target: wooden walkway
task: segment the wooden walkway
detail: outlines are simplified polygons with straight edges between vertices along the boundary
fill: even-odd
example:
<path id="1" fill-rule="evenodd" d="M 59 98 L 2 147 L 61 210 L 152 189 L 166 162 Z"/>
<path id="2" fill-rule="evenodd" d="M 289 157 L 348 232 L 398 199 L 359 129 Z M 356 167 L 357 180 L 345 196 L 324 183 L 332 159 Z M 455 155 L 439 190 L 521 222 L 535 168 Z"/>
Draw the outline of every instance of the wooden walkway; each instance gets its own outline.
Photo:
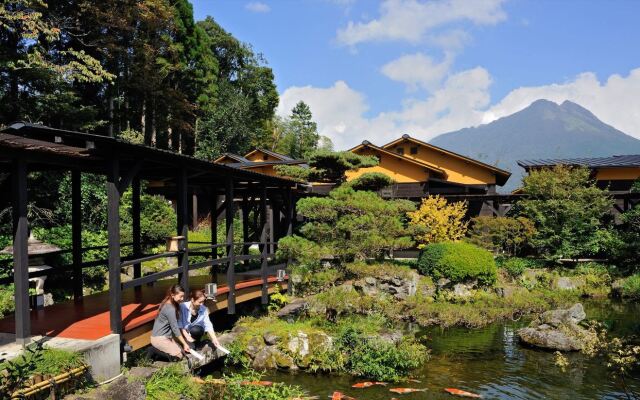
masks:
<path id="1" fill-rule="evenodd" d="M 110 320 L 108 291 L 87 296 L 76 302 L 72 300 L 52 305 L 41 310 L 32 310 L 30 314 L 32 334 L 53 337 L 61 337 L 74 339 L 95 340 L 110 334 Z M 146 345 L 160 303 L 169 287 L 175 283 L 175 279 L 158 280 L 153 286 L 142 285 L 139 290 L 127 289 L 122 291 L 122 319 L 125 339 L 136 349 Z M 236 282 L 236 303 L 240 303 L 261 297 L 262 279 L 251 279 L 248 275 L 247 280 Z M 207 300 L 207 305 L 212 313 L 227 308 L 227 294 L 229 290 L 227 286 L 219 284 L 216 302 Z M 15 317 L 11 315 L 0 320 L 0 332 L 15 333 Z M 211 276 L 189 277 L 190 288 L 204 287 L 205 283 L 211 282 Z M 276 290 L 277 278 L 272 276 L 269 280 L 269 294 Z M 287 288 L 287 281 L 279 283 L 282 288 Z"/>

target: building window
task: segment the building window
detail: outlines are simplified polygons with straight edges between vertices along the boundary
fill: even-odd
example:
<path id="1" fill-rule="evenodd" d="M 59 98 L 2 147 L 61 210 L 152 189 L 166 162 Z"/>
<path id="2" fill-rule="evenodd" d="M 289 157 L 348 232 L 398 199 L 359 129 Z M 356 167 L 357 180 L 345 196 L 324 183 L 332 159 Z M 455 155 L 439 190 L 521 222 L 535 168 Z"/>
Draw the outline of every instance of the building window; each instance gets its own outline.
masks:
<path id="1" fill-rule="evenodd" d="M 418 147 L 416 146 L 414 146 L 410 148 L 410 154 L 414 155 L 418 153 Z"/>
<path id="2" fill-rule="evenodd" d="M 402 147 L 397 147 L 396 150 L 397 153 L 401 155 L 405 154 L 404 153 L 404 148 Z"/>

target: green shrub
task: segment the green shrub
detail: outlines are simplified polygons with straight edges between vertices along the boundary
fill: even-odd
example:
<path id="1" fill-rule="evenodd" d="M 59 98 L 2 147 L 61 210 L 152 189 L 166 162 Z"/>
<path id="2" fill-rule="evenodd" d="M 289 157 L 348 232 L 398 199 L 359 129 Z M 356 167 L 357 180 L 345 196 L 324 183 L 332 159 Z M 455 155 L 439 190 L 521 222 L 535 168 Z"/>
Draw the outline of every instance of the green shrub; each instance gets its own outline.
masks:
<path id="1" fill-rule="evenodd" d="M 523 217 L 499 217 L 482 216 L 471 219 L 471 227 L 468 232 L 469 239 L 472 243 L 491 251 L 495 253 L 504 253 L 510 255 L 515 255 L 520 254 L 531 245 L 530 243 L 536 232 L 535 227 L 532 221 Z"/>
<path id="2" fill-rule="evenodd" d="M 628 297 L 634 299 L 640 299 L 640 274 L 636 274 L 627 278 L 624 283 L 622 293 L 624 297 Z"/>
<path id="3" fill-rule="evenodd" d="M 501 257 L 496 259 L 497 267 L 504 268 L 509 274 L 509 275 L 515 278 L 519 277 L 527 269 L 531 269 L 542 268 L 545 266 L 543 260 L 523 258 L 513 257 Z"/>
<path id="4" fill-rule="evenodd" d="M 481 248 L 469 243 L 459 242 L 444 242 L 427 245 L 421 253 L 418 262 L 418 268 L 420 272 L 426 275 L 430 275 L 435 279 L 446 278 L 455 283 L 477 279 L 481 284 L 492 284 L 496 282 L 497 270 L 495 262 L 491 253 Z"/>

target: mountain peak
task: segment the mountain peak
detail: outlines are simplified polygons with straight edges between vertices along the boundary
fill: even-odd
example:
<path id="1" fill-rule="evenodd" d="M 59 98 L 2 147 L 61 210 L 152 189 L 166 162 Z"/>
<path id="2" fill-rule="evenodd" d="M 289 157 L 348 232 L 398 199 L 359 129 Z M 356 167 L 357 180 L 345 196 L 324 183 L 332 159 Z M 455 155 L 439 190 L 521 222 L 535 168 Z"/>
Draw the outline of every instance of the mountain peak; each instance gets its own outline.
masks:
<path id="1" fill-rule="evenodd" d="M 500 191 L 508 191 L 520 186 L 520 179 L 524 171 L 517 165 L 516 160 L 536 158 L 608 157 L 618 154 L 640 154 L 640 140 L 630 136 L 601 121 L 587 109 L 578 104 L 567 100 L 559 104 L 546 99 L 539 99 L 520 111 L 487 124 L 444 134 L 432 139 L 430 143 L 504 169 L 510 170 L 513 175 Z"/>

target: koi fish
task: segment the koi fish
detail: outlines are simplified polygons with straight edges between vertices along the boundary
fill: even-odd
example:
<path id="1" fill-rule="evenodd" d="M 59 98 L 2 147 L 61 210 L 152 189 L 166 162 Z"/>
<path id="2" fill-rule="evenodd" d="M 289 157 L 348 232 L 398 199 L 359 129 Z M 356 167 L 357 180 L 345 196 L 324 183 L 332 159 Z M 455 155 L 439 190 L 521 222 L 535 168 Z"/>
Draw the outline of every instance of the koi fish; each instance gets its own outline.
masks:
<path id="1" fill-rule="evenodd" d="M 354 398 L 343 394 L 343 393 L 336 391 L 335 390 L 332 396 L 331 395 L 331 400 L 357 400 Z"/>
<path id="2" fill-rule="evenodd" d="M 367 388 L 375 385 L 374 384 L 373 382 L 360 382 L 355 384 L 354 385 L 353 383 L 352 388 Z"/>
<path id="3" fill-rule="evenodd" d="M 421 383 L 421 381 L 416 379 L 410 378 L 406 380 L 408 381 L 406 382 L 417 383 Z"/>
<path id="4" fill-rule="evenodd" d="M 445 388 L 444 390 L 450 394 L 462 397 L 475 398 L 481 398 L 481 395 L 480 395 L 462 390 L 453 388 Z"/>
<path id="5" fill-rule="evenodd" d="M 273 382 L 269 381 L 241 381 L 240 384 L 243 385 L 262 386 L 272 386 L 273 384 Z"/>
<path id="6" fill-rule="evenodd" d="M 399 394 L 405 394 L 417 392 L 423 392 L 428 390 L 426 388 L 422 389 L 410 388 L 393 388 L 389 390 L 391 392 Z"/>

